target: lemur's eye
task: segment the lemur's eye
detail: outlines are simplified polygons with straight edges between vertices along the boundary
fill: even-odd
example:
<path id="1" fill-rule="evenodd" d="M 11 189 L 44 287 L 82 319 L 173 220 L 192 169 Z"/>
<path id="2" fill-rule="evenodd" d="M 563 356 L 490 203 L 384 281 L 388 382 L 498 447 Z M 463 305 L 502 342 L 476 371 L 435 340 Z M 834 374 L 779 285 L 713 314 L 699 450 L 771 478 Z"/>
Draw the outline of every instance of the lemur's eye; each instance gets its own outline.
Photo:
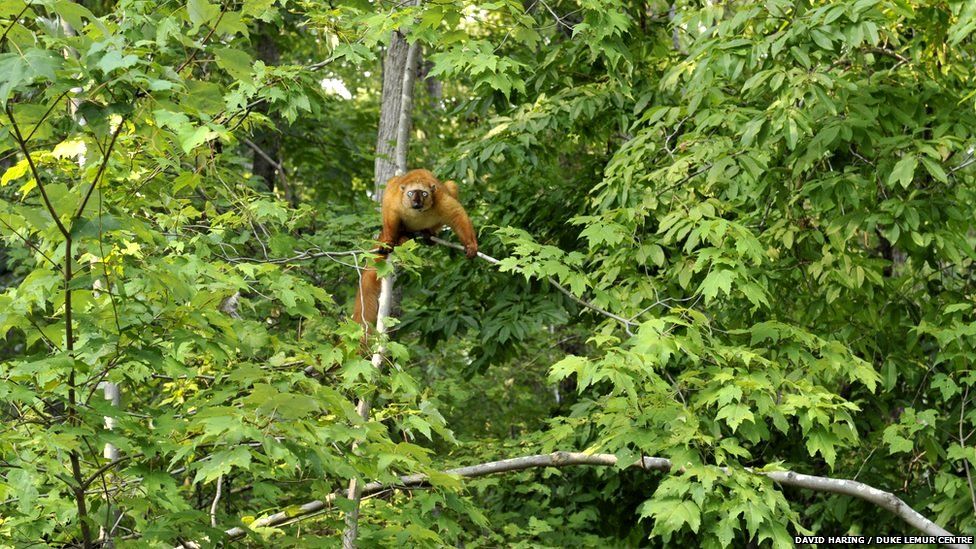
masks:
<path id="1" fill-rule="evenodd" d="M 429 194 L 425 191 L 422 191 L 422 197 L 427 197 L 428 195 Z"/>
<path id="2" fill-rule="evenodd" d="M 414 195 L 414 191 L 410 190 L 412 191 L 408 191 L 407 194 L 410 198 L 411 197 Z"/>

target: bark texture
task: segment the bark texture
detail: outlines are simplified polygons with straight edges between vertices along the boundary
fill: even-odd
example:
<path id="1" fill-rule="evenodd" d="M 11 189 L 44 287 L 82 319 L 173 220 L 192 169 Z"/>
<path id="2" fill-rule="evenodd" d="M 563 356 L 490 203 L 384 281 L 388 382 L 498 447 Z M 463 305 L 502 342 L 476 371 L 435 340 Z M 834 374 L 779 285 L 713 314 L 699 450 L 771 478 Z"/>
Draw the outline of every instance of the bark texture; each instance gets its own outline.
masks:
<path id="1" fill-rule="evenodd" d="M 388 180 L 395 175 L 396 170 L 395 157 L 401 106 L 404 69 L 407 62 L 409 46 L 403 34 L 398 31 L 394 31 L 383 62 L 383 84 L 380 117 L 378 126 L 374 170 L 374 197 L 378 202 L 382 200 L 382 194 Z"/>

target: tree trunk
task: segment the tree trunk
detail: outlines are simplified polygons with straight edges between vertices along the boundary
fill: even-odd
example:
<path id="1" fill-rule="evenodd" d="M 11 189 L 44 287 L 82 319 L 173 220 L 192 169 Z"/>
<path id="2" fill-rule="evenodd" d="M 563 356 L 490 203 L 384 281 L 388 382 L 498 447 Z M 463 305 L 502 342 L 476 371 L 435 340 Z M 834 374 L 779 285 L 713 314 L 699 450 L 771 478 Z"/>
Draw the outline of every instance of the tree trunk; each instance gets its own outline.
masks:
<path id="1" fill-rule="evenodd" d="M 404 36 L 395 30 L 385 57 L 381 108 L 376 149 L 374 189 L 374 199 L 382 202 L 382 192 L 387 181 L 395 175 L 405 173 L 412 111 L 412 95 L 419 45 L 415 44 L 408 46 Z M 363 484 L 353 477 L 347 490 L 347 496 L 353 503 L 351 511 L 346 515 L 342 543 L 344 549 L 356 549 L 358 541 L 358 522 Z M 390 315 L 393 304 L 393 276 L 382 278 L 376 326 L 376 333 L 381 337 L 385 332 L 385 318 Z M 368 420 L 371 406 L 369 399 L 364 397 L 357 404 L 357 411 L 364 420 Z M 376 368 L 382 367 L 385 348 L 380 346 L 372 356 L 372 365 Z M 358 445 L 354 444 L 352 450 L 356 451 Z"/>
<path id="2" fill-rule="evenodd" d="M 396 171 L 395 157 L 402 96 L 403 77 L 409 48 L 404 35 L 394 30 L 383 64 L 383 78 L 382 99 L 377 136 L 374 170 L 374 199 L 381 201 L 383 191 L 388 180 L 394 176 Z"/>
<path id="3" fill-rule="evenodd" d="M 400 175 L 406 172 L 408 168 L 407 158 L 409 149 L 410 133 L 412 126 L 413 98 L 413 91 L 416 73 L 419 50 L 419 44 L 415 42 L 409 46 L 405 64 L 403 71 L 399 120 L 397 127 L 397 137 L 395 145 L 396 174 Z"/>

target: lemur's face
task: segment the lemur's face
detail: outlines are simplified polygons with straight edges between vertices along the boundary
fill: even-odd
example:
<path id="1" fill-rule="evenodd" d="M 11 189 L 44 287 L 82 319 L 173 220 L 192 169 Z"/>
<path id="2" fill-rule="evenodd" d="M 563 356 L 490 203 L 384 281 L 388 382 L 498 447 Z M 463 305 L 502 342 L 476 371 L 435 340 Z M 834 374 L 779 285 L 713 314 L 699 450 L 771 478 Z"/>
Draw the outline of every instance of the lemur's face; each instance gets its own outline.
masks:
<path id="1" fill-rule="evenodd" d="M 400 185 L 402 192 L 402 198 L 404 207 L 419 211 L 424 211 L 430 208 L 433 203 L 433 196 L 436 186 L 435 184 L 416 181 Z"/>

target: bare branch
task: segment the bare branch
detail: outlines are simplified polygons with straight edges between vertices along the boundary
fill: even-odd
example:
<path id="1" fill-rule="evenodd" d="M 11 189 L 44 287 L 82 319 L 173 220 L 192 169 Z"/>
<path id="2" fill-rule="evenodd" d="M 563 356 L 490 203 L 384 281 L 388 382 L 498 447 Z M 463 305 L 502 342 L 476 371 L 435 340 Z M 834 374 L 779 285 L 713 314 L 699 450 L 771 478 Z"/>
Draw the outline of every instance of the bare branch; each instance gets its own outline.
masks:
<path id="1" fill-rule="evenodd" d="M 193 62 L 198 54 L 208 42 L 219 26 L 222 19 L 226 12 L 226 8 L 222 7 L 221 11 L 209 30 L 206 36 L 202 40 L 199 46 L 199 49 L 195 49 L 181 64 L 175 71 L 178 74 L 191 63 Z"/>
<path id="2" fill-rule="evenodd" d="M 217 254 L 222 259 L 231 263 L 256 263 L 285 264 L 293 262 L 311 260 L 324 257 L 358 256 L 360 254 L 371 252 L 370 250 L 328 251 L 323 251 L 317 248 L 310 248 L 291 257 L 283 258 L 270 258 L 264 259 L 244 257 L 233 257 Z M 376 253 L 381 249 L 376 247 L 371 253 Z"/>
<path id="3" fill-rule="evenodd" d="M 131 459 L 131 456 L 114 459 L 114 460 L 104 464 L 86 479 L 82 482 L 81 487 L 82 491 L 86 489 L 105 472 L 119 464 L 123 463 Z"/>
<path id="4" fill-rule="evenodd" d="M 845 495 L 861 499 L 890 511 L 910 525 L 926 534 L 934 536 L 953 536 L 948 531 L 924 517 L 892 493 L 883 491 L 857 481 L 799 474 L 791 471 L 755 471 L 747 470 L 766 477 L 781 485 L 809 489 L 813 491 Z M 617 465 L 617 456 L 610 454 L 590 454 L 575 452 L 556 452 L 549 454 L 538 454 L 447 470 L 445 473 L 465 478 L 475 478 L 500 473 L 514 472 L 534 468 L 585 465 L 613 467 Z M 275 526 L 317 513 L 331 506 L 342 492 L 335 492 L 322 499 L 302 504 L 297 511 L 281 512 L 251 522 L 250 528 L 257 528 Z M 395 488 L 406 489 L 427 486 L 429 478 L 426 474 L 400 476 L 396 485 L 374 482 L 364 485 L 361 492 L 363 496 Z M 643 457 L 628 467 L 667 472 L 672 471 L 672 462 L 666 458 Z M 231 540 L 246 536 L 246 529 L 236 527 L 224 531 Z M 968 549 L 968 545 L 945 544 L 949 547 Z M 721 468 L 724 473 L 729 474 L 728 468 Z"/>
<path id="5" fill-rule="evenodd" d="M 29 142 L 34 135 L 61 101 L 67 94 L 71 93 L 74 88 L 70 88 L 60 94 L 52 103 L 39 120 L 35 123 L 33 128 L 25 139 L 25 142 Z"/>
<path id="6" fill-rule="evenodd" d="M 958 171 L 967 167 L 971 165 L 976 162 L 976 157 L 971 150 L 968 157 L 959 164 L 949 170 L 948 174 L 951 175 Z"/>
<path id="7" fill-rule="evenodd" d="M 211 526 L 216 527 L 217 526 L 216 515 L 217 508 L 221 497 L 223 480 L 223 475 L 220 475 L 217 480 L 215 496 L 211 505 L 210 510 Z"/>
<path id="8" fill-rule="evenodd" d="M 574 26 L 568 23 L 561 17 L 543 0 L 539 0 L 539 3 L 541 3 L 553 17 L 558 24 L 566 28 L 570 32 L 574 31 Z"/>
<path id="9" fill-rule="evenodd" d="M 899 53 L 895 51 L 888 48 L 880 47 L 870 47 L 866 49 L 873 53 L 884 55 L 891 57 L 899 61 L 898 65 L 903 64 L 910 64 L 910 60 L 905 57 Z"/>
<path id="10" fill-rule="evenodd" d="M 275 168 L 277 169 L 282 176 L 285 177 L 285 169 L 278 161 L 272 158 L 269 154 L 248 138 L 240 137 L 241 142 L 245 144 Z"/>

